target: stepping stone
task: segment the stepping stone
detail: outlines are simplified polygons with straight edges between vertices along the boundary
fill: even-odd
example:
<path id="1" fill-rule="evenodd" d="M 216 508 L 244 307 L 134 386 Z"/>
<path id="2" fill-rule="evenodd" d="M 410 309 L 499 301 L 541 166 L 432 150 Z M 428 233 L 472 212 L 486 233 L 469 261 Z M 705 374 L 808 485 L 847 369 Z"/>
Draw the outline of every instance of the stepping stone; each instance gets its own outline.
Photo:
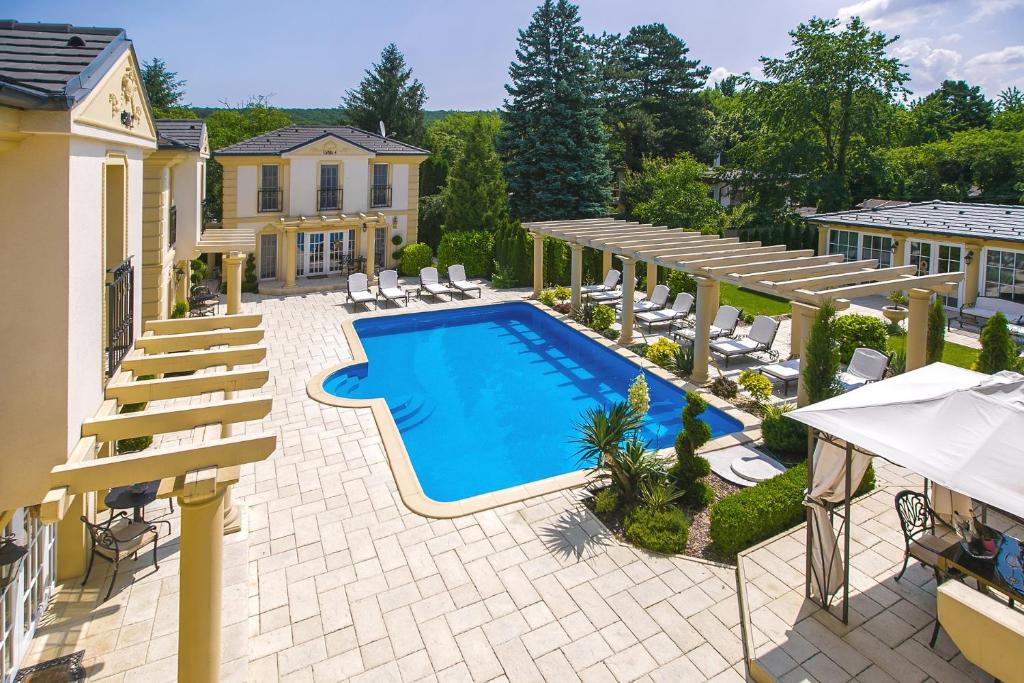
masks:
<path id="1" fill-rule="evenodd" d="M 730 469 L 738 476 L 751 482 L 756 483 L 775 477 L 785 471 L 785 467 L 773 458 L 764 454 L 759 454 L 738 457 L 731 462 Z"/>
<path id="2" fill-rule="evenodd" d="M 771 457 L 764 454 L 752 446 L 744 444 L 732 446 L 722 449 L 701 454 L 710 462 L 713 472 L 723 479 L 735 485 L 746 487 L 753 486 L 758 481 L 741 475 L 732 469 L 733 462 L 742 459 L 763 459 L 775 464 L 778 469 L 775 474 L 780 473 L 786 469 Z"/>

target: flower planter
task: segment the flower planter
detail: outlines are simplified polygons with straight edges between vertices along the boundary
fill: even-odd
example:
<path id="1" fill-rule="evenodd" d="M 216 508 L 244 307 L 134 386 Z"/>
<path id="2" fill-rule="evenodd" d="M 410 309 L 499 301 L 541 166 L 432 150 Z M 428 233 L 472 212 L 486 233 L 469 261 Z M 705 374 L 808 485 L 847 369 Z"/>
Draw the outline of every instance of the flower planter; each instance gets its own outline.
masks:
<path id="1" fill-rule="evenodd" d="M 883 316 L 893 324 L 897 324 L 908 317 L 908 311 L 905 307 L 899 306 L 884 306 L 882 309 Z"/>

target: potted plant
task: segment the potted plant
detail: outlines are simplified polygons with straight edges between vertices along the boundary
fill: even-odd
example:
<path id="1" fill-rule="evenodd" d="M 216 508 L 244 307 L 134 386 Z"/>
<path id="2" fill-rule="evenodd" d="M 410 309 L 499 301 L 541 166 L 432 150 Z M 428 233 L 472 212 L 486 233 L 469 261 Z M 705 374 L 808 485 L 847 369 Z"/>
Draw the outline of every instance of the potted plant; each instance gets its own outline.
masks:
<path id="1" fill-rule="evenodd" d="M 908 301 L 907 297 L 902 291 L 894 290 L 887 297 L 891 305 L 883 306 L 882 311 L 883 316 L 894 326 L 908 317 L 908 310 L 906 306 Z"/>

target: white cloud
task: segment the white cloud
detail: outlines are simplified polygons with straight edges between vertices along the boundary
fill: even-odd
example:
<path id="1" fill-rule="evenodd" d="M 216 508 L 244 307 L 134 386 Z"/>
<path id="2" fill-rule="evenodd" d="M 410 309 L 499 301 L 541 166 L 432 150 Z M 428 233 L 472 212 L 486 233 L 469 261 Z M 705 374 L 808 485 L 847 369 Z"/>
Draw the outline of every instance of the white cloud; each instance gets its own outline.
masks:
<path id="1" fill-rule="evenodd" d="M 899 43 L 892 49 L 893 55 L 908 65 L 908 69 L 912 79 L 911 88 L 918 95 L 922 95 L 934 89 L 943 80 L 953 76 L 963 59 L 961 53 L 945 47 L 934 47 L 928 38 L 917 38 Z"/>
<path id="2" fill-rule="evenodd" d="M 986 17 L 1000 13 L 1014 8 L 1024 7 L 1024 0 L 971 0 L 971 4 L 976 9 L 970 21 L 977 21 Z"/>
<path id="3" fill-rule="evenodd" d="M 945 13 L 954 3 L 950 0 L 861 0 L 853 4 L 841 7 L 836 14 L 838 18 L 845 21 L 854 16 L 859 16 L 875 30 L 890 30 L 897 29 L 931 19 Z"/>
<path id="4" fill-rule="evenodd" d="M 982 53 L 970 58 L 961 69 L 962 77 L 972 84 L 980 85 L 989 97 L 993 97 L 1004 88 L 1011 86 L 1024 87 L 1024 45 L 1006 46 L 999 50 Z"/>
<path id="5" fill-rule="evenodd" d="M 709 75 L 707 83 L 711 84 L 718 83 L 734 73 L 724 67 L 720 66 L 714 68 Z"/>

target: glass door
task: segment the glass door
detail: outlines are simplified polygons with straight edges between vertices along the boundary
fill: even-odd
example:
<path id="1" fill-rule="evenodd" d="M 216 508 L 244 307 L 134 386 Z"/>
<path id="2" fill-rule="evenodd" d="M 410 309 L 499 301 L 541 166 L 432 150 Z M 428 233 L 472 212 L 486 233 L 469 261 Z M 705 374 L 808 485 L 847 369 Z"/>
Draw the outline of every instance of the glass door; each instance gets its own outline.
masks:
<path id="1" fill-rule="evenodd" d="M 932 244 L 928 242 L 916 241 L 909 241 L 907 264 L 916 267 L 915 275 L 919 276 L 930 274 L 932 262 Z"/>
<path id="2" fill-rule="evenodd" d="M 329 236 L 329 251 L 330 255 L 329 268 L 329 272 L 335 273 L 344 271 L 344 258 L 347 251 L 345 243 L 348 233 L 346 232 L 331 232 Z"/>
<path id="3" fill-rule="evenodd" d="M 907 264 L 916 267 L 915 275 L 929 275 L 961 271 L 965 269 L 963 263 L 963 248 L 958 245 L 945 244 L 915 240 L 908 240 L 907 255 Z M 945 306 L 951 308 L 959 308 L 963 283 L 955 294 L 941 296 Z"/>
<path id="4" fill-rule="evenodd" d="M 378 226 L 375 230 L 374 255 L 374 261 L 377 271 L 387 269 L 386 256 L 387 228 Z"/>
<path id="5" fill-rule="evenodd" d="M 941 273 L 958 272 L 964 270 L 962 266 L 962 247 L 953 245 L 939 245 L 938 250 L 938 257 L 936 260 L 936 272 Z M 943 296 L 943 299 L 946 306 L 952 308 L 959 308 L 960 304 L 960 290 L 963 286 L 962 281 L 955 294 Z"/>
<path id="6" fill-rule="evenodd" d="M 873 259 L 877 260 L 879 264 L 879 268 L 887 268 L 892 266 L 892 257 L 893 245 L 891 237 L 874 234 L 863 234 L 861 240 L 861 246 L 860 259 Z"/>
<path id="7" fill-rule="evenodd" d="M 277 251 L 277 234 L 265 234 L 260 236 L 260 279 L 271 279 L 276 277 Z"/>
<path id="8" fill-rule="evenodd" d="M 306 274 L 306 251 L 305 244 L 306 234 L 302 232 L 297 232 L 296 237 L 296 275 L 301 276 Z"/>
<path id="9" fill-rule="evenodd" d="M 52 592 L 54 582 L 55 552 L 55 537 L 53 525 L 42 524 L 25 510 L 20 508 L 15 514 L 12 522 L 4 532 L 14 532 L 18 543 L 27 545 L 27 553 L 21 561 L 21 566 L 11 582 L 0 589 L 0 668 L 0 682 L 7 683 L 14 680 L 16 670 L 29 645 Z"/>
<path id="10" fill-rule="evenodd" d="M 309 233 L 308 267 L 307 271 L 309 275 L 318 275 L 325 273 L 325 246 L 324 233 Z"/>

